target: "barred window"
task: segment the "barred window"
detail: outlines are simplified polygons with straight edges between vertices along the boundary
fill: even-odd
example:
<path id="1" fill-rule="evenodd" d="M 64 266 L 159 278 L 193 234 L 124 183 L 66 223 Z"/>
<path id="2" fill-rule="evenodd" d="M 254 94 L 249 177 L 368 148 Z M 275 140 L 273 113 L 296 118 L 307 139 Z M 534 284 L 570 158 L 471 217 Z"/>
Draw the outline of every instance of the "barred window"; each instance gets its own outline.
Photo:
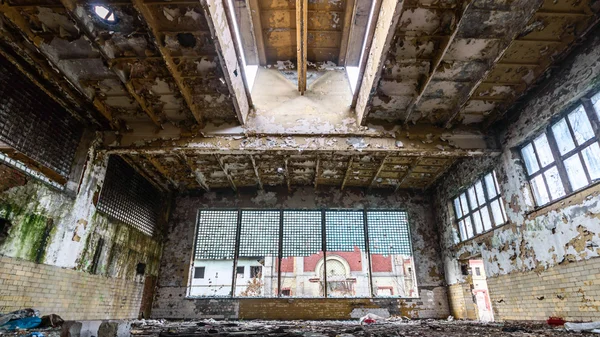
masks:
<path id="1" fill-rule="evenodd" d="M 103 185 L 97 205 L 98 211 L 103 213 L 112 218 L 130 225 L 144 233 L 151 236 L 154 234 L 159 215 L 162 205 L 162 196 L 159 190 L 156 188 L 120 157 L 115 155 L 111 155 L 109 160 Z"/>
<path id="2" fill-rule="evenodd" d="M 586 187 L 600 179 L 600 147 L 598 141 L 599 130 L 600 94 L 596 94 L 589 102 L 585 101 L 549 127 L 532 141 L 525 144 L 520 149 L 527 175 L 537 206 L 543 206 Z"/>
<path id="3" fill-rule="evenodd" d="M 465 191 L 453 200 L 453 206 L 456 218 L 461 242 L 490 230 L 507 222 L 507 219 L 503 202 L 499 189 L 495 171 L 492 171 L 477 181 Z"/>

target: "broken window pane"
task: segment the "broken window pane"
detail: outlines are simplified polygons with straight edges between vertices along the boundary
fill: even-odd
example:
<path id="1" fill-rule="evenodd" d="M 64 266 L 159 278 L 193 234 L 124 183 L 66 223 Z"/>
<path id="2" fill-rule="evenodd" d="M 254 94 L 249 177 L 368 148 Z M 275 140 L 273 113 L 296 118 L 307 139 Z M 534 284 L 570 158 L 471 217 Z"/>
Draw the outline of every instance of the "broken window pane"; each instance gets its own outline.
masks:
<path id="1" fill-rule="evenodd" d="M 500 204 L 501 203 L 500 199 L 493 201 L 490 205 L 495 225 L 497 226 L 503 224 L 504 220 Z"/>
<path id="2" fill-rule="evenodd" d="M 376 296 L 417 297 L 417 292 L 414 262 L 410 238 L 408 220 L 406 212 L 390 211 L 369 211 L 367 214 L 370 254 L 372 272 L 373 288 Z"/>
<path id="3" fill-rule="evenodd" d="M 554 158 L 547 139 L 546 135 L 542 134 L 535 139 L 534 142 L 535 147 L 540 163 L 543 168 L 554 162 Z"/>
<path id="4" fill-rule="evenodd" d="M 532 187 L 536 202 L 538 206 L 543 205 L 549 202 L 550 201 L 547 190 L 545 184 L 544 179 L 542 175 L 539 175 L 534 178 L 530 182 Z"/>
<path id="5" fill-rule="evenodd" d="M 589 184 L 585 174 L 581 161 L 578 154 L 576 154 L 564 160 L 564 163 L 572 190 L 577 190 Z"/>
<path id="6" fill-rule="evenodd" d="M 559 122 L 552 126 L 552 130 L 558 146 L 558 148 L 561 154 L 564 154 L 574 149 L 575 145 L 568 127 L 566 120 L 563 117 Z"/>
<path id="7" fill-rule="evenodd" d="M 484 204 L 485 204 L 486 201 L 483 189 L 483 185 L 481 180 L 480 180 L 475 184 L 475 188 L 477 196 L 478 201 L 480 206 Z"/>
<path id="8" fill-rule="evenodd" d="M 594 133 L 591 125 L 583 106 L 579 106 L 576 110 L 568 115 L 568 118 L 572 128 L 578 145 L 582 145 L 586 141 L 594 137 Z"/>
<path id="9" fill-rule="evenodd" d="M 481 210 L 481 214 L 483 221 L 483 227 L 484 231 L 487 231 L 491 229 L 492 227 L 492 223 L 490 217 L 490 213 L 487 206 L 483 206 Z"/>
<path id="10" fill-rule="evenodd" d="M 478 234 L 482 233 L 483 231 L 483 226 L 479 211 L 473 213 L 473 218 L 475 229 L 475 233 Z"/>
<path id="11" fill-rule="evenodd" d="M 600 179 L 600 147 L 597 142 L 584 149 L 582 152 L 583 157 L 591 179 L 593 180 Z"/>
<path id="12" fill-rule="evenodd" d="M 322 249 L 322 216 L 321 211 L 283 211 L 283 246 L 281 266 L 281 296 L 304 297 L 323 297 L 324 295 L 317 265 L 323 259 L 324 255 Z"/>
<path id="13" fill-rule="evenodd" d="M 539 166 L 536 158 L 532 143 L 529 143 L 528 145 L 524 147 L 521 151 L 526 167 L 528 174 L 531 175 L 535 173 L 539 170 Z M 486 185 L 488 185 L 488 180 L 486 175 Z M 490 188 L 489 186 L 488 186 L 488 192 Z"/>
<path id="14" fill-rule="evenodd" d="M 195 278 L 191 280 L 189 296 L 231 296 L 232 283 L 238 211 L 218 211 L 204 210 L 199 212 L 198 219 L 195 256 L 193 266 L 204 267 L 204 278 Z"/>
<path id="15" fill-rule="evenodd" d="M 454 207 L 457 219 L 462 217 L 462 213 L 461 209 L 460 202 L 459 198 L 455 198 L 454 201 Z"/>
<path id="16" fill-rule="evenodd" d="M 369 296 L 368 257 L 365 250 L 364 221 L 362 211 L 325 211 L 327 262 L 319 265 L 319 277 L 321 282 L 326 279 L 327 297 L 362 297 Z"/>
<path id="17" fill-rule="evenodd" d="M 247 210 L 243 210 L 242 213 L 240 233 L 239 253 L 237 263 L 238 268 L 242 268 L 243 277 L 237 279 L 235 290 L 235 296 L 244 297 L 272 297 L 277 296 L 277 274 L 276 267 L 278 259 L 279 237 L 279 225 L 280 211 Z M 258 277 L 248 278 L 246 271 L 253 267 L 260 267 L 263 272 Z"/>
<path id="18" fill-rule="evenodd" d="M 565 195 L 564 187 L 557 168 L 558 167 L 554 166 L 546 171 L 544 174 L 550 193 L 551 199 L 554 200 L 561 197 Z"/>

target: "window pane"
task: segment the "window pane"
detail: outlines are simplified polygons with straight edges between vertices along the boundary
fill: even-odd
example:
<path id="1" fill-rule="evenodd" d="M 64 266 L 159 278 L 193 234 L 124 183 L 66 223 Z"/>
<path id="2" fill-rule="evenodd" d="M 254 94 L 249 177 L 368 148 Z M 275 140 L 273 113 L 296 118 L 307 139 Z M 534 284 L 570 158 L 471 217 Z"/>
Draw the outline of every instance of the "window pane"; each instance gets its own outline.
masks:
<path id="1" fill-rule="evenodd" d="M 279 239 L 279 229 L 280 211 L 244 210 L 242 214 L 239 247 L 239 253 L 237 263 L 237 278 L 235 292 L 235 296 L 244 297 L 272 297 L 277 296 L 277 271 Z M 263 271 L 258 277 L 250 278 L 248 271 L 253 267 L 260 267 Z"/>
<path id="2" fill-rule="evenodd" d="M 490 205 L 492 212 L 493 217 L 494 219 L 494 223 L 496 226 L 500 225 L 504 223 L 504 219 L 502 215 L 502 212 L 500 204 L 501 200 L 499 199 L 491 203 Z"/>
<path id="3" fill-rule="evenodd" d="M 564 154 L 570 151 L 575 148 L 575 145 L 568 127 L 566 120 L 563 117 L 559 122 L 552 126 L 552 130 L 558 146 L 560 153 Z"/>
<path id="4" fill-rule="evenodd" d="M 476 234 L 479 234 L 483 232 L 483 227 L 482 222 L 479 211 L 478 211 L 473 214 L 473 218 L 475 229 Z"/>
<path id="5" fill-rule="evenodd" d="M 470 206 L 472 210 L 476 209 L 478 205 L 475 194 L 475 190 L 474 187 L 472 187 L 468 189 L 468 194 L 469 198 Z"/>
<path id="6" fill-rule="evenodd" d="M 576 190 L 585 186 L 588 185 L 588 182 L 580 159 L 578 153 L 564 160 L 564 164 L 573 190 Z"/>
<path id="7" fill-rule="evenodd" d="M 462 217 L 462 212 L 460 208 L 460 202 L 459 198 L 455 198 L 454 201 L 454 207 L 457 219 Z"/>
<path id="8" fill-rule="evenodd" d="M 594 133 L 584 108 L 580 106 L 573 112 L 568 115 L 568 118 L 572 128 L 575 135 L 575 138 L 579 146 L 586 141 L 594 137 Z"/>
<path id="9" fill-rule="evenodd" d="M 491 173 L 485 176 L 485 182 L 488 195 L 489 198 L 494 198 L 498 194 L 496 190 L 492 173 Z"/>
<path id="10" fill-rule="evenodd" d="M 550 192 L 551 199 L 554 200 L 565 195 L 564 187 L 557 168 L 556 166 L 555 166 L 548 170 L 544 173 Z"/>
<path id="11" fill-rule="evenodd" d="M 465 227 L 465 223 L 463 219 L 462 221 L 459 222 L 459 227 L 460 237 L 461 241 L 463 241 L 467 239 Z"/>
<path id="12" fill-rule="evenodd" d="M 541 134 L 543 135 L 538 136 L 534 141 L 535 148 L 542 168 L 545 167 L 554 162 L 554 158 L 547 139 L 546 134 Z"/>
<path id="13" fill-rule="evenodd" d="M 521 150 L 528 174 L 531 175 L 538 171 L 539 167 L 532 144 L 530 143 Z M 487 175 L 486 177 L 486 185 L 487 183 Z M 488 186 L 488 190 L 489 192 L 489 188 Z"/>
<path id="14" fill-rule="evenodd" d="M 327 293 L 328 297 L 360 297 L 369 296 L 368 259 L 365 246 L 363 211 L 325 211 L 327 259 L 326 263 L 319 266 L 319 280 L 326 280 Z"/>
<path id="15" fill-rule="evenodd" d="M 484 231 L 490 230 L 492 227 L 492 223 L 490 218 L 490 214 L 487 206 L 484 206 L 481 210 L 481 215 L 483 219 L 483 225 Z"/>
<path id="16" fill-rule="evenodd" d="M 466 197 L 466 193 L 462 193 L 460 197 L 462 208 L 462 212 L 464 216 L 470 212 L 468 208 L 467 198 Z"/>
<path id="17" fill-rule="evenodd" d="M 595 110 L 598 115 L 599 119 L 600 117 L 600 93 L 598 93 L 592 97 L 591 100 Z"/>
<path id="18" fill-rule="evenodd" d="M 471 220 L 471 219 L 470 215 L 469 217 L 465 218 L 465 227 L 467 238 L 471 238 L 474 236 L 473 231 Z"/>
<path id="19" fill-rule="evenodd" d="M 600 147 L 597 142 L 584 149 L 582 152 L 583 157 L 591 179 L 595 180 L 600 178 Z"/>
<path id="20" fill-rule="evenodd" d="M 373 285 L 373 289 L 376 296 L 416 297 L 417 293 L 414 263 L 410 239 L 408 219 L 406 212 L 390 211 L 367 211 L 370 254 Z"/>
<path id="21" fill-rule="evenodd" d="M 194 267 L 204 268 L 204 278 L 195 278 L 191 280 L 190 291 L 190 296 L 230 296 L 231 292 L 233 272 L 238 211 L 200 211 L 198 218 L 198 230 L 196 238 L 196 248 L 194 260 Z"/>
<path id="22" fill-rule="evenodd" d="M 475 185 L 475 188 L 477 196 L 479 203 L 480 206 L 484 204 L 485 204 L 486 201 L 483 189 L 483 185 L 480 179 Z"/>
<path id="23" fill-rule="evenodd" d="M 545 185 L 542 175 L 538 175 L 538 176 L 531 180 L 531 184 L 537 205 L 543 205 L 549 202 L 550 201 Z"/>
<path id="24" fill-rule="evenodd" d="M 323 285 L 317 265 L 323 260 L 324 255 L 322 249 L 322 215 L 320 211 L 283 211 L 283 245 L 281 265 L 281 295 L 289 297 L 320 297 L 324 296 Z"/>

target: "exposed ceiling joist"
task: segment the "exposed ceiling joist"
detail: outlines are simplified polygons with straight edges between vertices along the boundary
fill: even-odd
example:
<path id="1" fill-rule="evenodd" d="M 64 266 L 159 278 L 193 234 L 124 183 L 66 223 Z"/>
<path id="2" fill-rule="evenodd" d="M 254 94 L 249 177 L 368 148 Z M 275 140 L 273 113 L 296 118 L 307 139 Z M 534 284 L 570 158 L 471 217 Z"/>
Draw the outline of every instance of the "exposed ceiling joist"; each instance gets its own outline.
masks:
<path id="1" fill-rule="evenodd" d="M 264 188 L 261 177 L 260 176 L 256 162 L 253 155 L 249 155 L 255 175 L 257 182 L 258 185 L 261 190 L 264 190 Z"/>
<path id="2" fill-rule="evenodd" d="M 318 180 L 320 176 L 321 164 L 321 157 L 318 153 L 316 157 L 317 158 L 316 162 L 314 178 L 313 184 L 315 189 L 317 189 L 318 185 Z"/>
<path id="3" fill-rule="evenodd" d="M 303 96 L 307 88 L 307 48 L 308 32 L 307 28 L 308 24 L 308 0 L 296 0 L 296 32 L 297 54 L 298 82 L 298 89 Z"/>
<path id="4" fill-rule="evenodd" d="M 352 166 L 354 161 L 354 157 L 352 156 L 351 156 L 348 162 L 348 165 L 346 170 L 344 176 L 341 187 L 341 190 L 344 190 L 345 187 L 348 179 L 351 174 Z"/>
<path id="5" fill-rule="evenodd" d="M 394 193 L 398 192 L 398 191 L 406 180 L 408 179 L 414 170 L 419 164 L 423 157 L 419 157 L 414 160 L 409 169 L 399 182 L 394 191 Z"/>
<path id="6" fill-rule="evenodd" d="M 404 3 L 404 0 L 382 0 L 376 26 L 368 55 L 367 61 L 362 63 L 365 65 L 364 76 L 358 76 L 363 79 L 356 91 L 356 104 L 355 109 L 357 117 L 361 125 L 365 124 L 369 109 L 369 104 L 371 99 L 372 93 L 377 87 L 387 56 L 390 47 L 394 38 L 396 27 L 401 16 Z"/>
<path id="7" fill-rule="evenodd" d="M 369 185 L 368 190 L 369 191 L 372 189 L 376 182 L 381 172 L 385 166 L 387 161 L 389 157 L 389 154 L 382 159 L 378 169 L 372 179 Z"/>
<path id="8" fill-rule="evenodd" d="M 233 179 L 231 175 L 225 166 L 220 155 L 214 154 L 214 156 L 216 159 L 222 171 L 225 175 L 232 189 L 237 192 L 237 188 Z"/>
<path id="9" fill-rule="evenodd" d="M 184 153 L 180 153 L 181 158 L 184 163 L 186 164 L 189 169 L 194 175 L 195 179 L 199 186 L 203 188 L 206 192 L 210 192 L 210 188 L 208 185 L 206 181 L 206 177 L 200 172 L 196 166 L 196 164 Z"/>
<path id="10" fill-rule="evenodd" d="M 291 193 L 291 174 L 289 171 L 288 164 L 289 160 L 287 157 L 284 161 L 284 165 L 285 165 L 284 169 L 286 182 L 287 186 L 288 192 Z"/>

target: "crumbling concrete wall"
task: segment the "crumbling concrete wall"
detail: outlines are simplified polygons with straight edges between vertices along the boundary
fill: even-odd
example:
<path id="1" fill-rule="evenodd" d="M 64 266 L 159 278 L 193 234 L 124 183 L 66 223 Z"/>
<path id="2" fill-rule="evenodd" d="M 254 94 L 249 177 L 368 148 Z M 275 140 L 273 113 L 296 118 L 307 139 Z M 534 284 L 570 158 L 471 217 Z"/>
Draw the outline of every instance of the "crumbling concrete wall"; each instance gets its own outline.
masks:
<path id="1" fill-rule="evenodd" d="M 441 259 L 438 248 L 438 236 L 432 212 L 430 195 L 421 193 L 372 193 L 367 195 L 362 191 L 344 190 L 322 187 L 316 191 L 312 187 L 294 189 L 291 194 L 284 190 L 249 192 L 240 191 L 238 195 L 230 191 L 208 192 L 197 196 L 190 195 L 177 197 L 168 227 L 158 282 L 158 288 L 152 312 L 152 318 L 189 318 L 210 317 L 214 318 L 313 319 L 351 319 L 350 313 L 356 308 L 382 308 L 393 314 L 414 317 L 447 317 L 449 313 Z M 299 209 L 341 208 L 348 209 L 378 208 L 383 209 L 406 209 L 409 214 L 417 280 L 420 298 L 416 299 L 242 299 L 185 299 L 194 243 L 195 220 L 199 209 L 238 208 Z"/>
<path id="2" fill-rule="evenodd" d="M 600 76 L 600 36 L 597 31 L 565 61 L 559 71 L 537 89 L 512 117 L 511 123 L 497 128 L 504 148 L 500 158 L 480 158 L 465 160 L 459 163 L 444 176 L 434 188 L 436 216 L 439 225 L 446 280 L 450 285 L 466 282 L 460 270 L 460 261 L 479 256 L 483 259 L 496 319 L 544 319 L 551 315 L 574 319 L 588 320 L 599 314 L 600 298 L 597 285 L 590 287 L 600 276 L 598 269 L 588 270 L 588 259 L 597 259 L 600 254 L 600 211 L 599 198 L 600 186 L 596 185 L 544 208 L 536 209 L 520 155 L 516 147 L 540 133 L 556 115 L 568 110 L 578 99 L 598 87 Z M 509 222 L 489 233 L 463 243 L 458 243 L 458 234 L 451 202 L 461 191 L 491 169 L 496 170 Z M 510 296 L 517 288 L 523 291 L 517 296 Z M 566 274 L 574 272 L 580 277 L 573 278 Z M 570 263 L 582 268 L 565 268 Z"/>
<path id="3" fill-rule="evenodd" d="M 32 178 L 26 178 L 26 183 L 15 184 L 0 193 L 0 218 L 4 219 L 0 247 L 0 255 L 3 259 L 0 267 L 0 313 L 25 307 L 40 308 L 43 314 L 54 313 L 61 315 L 65 319 L 102 319 L 137 318 L 142 294 L 144 277 L 137 274 L 136 269 L 138 263 L 146 264 L 145 275 L 158 275 L 158 262 L 162 248 L 159 239 L 147 236 L 127 225 L 111 220 L 96 211 L 95 205 L 102 185 L 106 169 L 107 158 L 90 151 L 84 175 L 78 192 L 75 196 L 59 191 Z M 93 261 L 101 238 L 105 243 L 100 251 L 97 266 L 93 268 Z M 12 179 L 12 174 L 0 177 L 0 185 L 4 186 L 7 179 Z"/>

